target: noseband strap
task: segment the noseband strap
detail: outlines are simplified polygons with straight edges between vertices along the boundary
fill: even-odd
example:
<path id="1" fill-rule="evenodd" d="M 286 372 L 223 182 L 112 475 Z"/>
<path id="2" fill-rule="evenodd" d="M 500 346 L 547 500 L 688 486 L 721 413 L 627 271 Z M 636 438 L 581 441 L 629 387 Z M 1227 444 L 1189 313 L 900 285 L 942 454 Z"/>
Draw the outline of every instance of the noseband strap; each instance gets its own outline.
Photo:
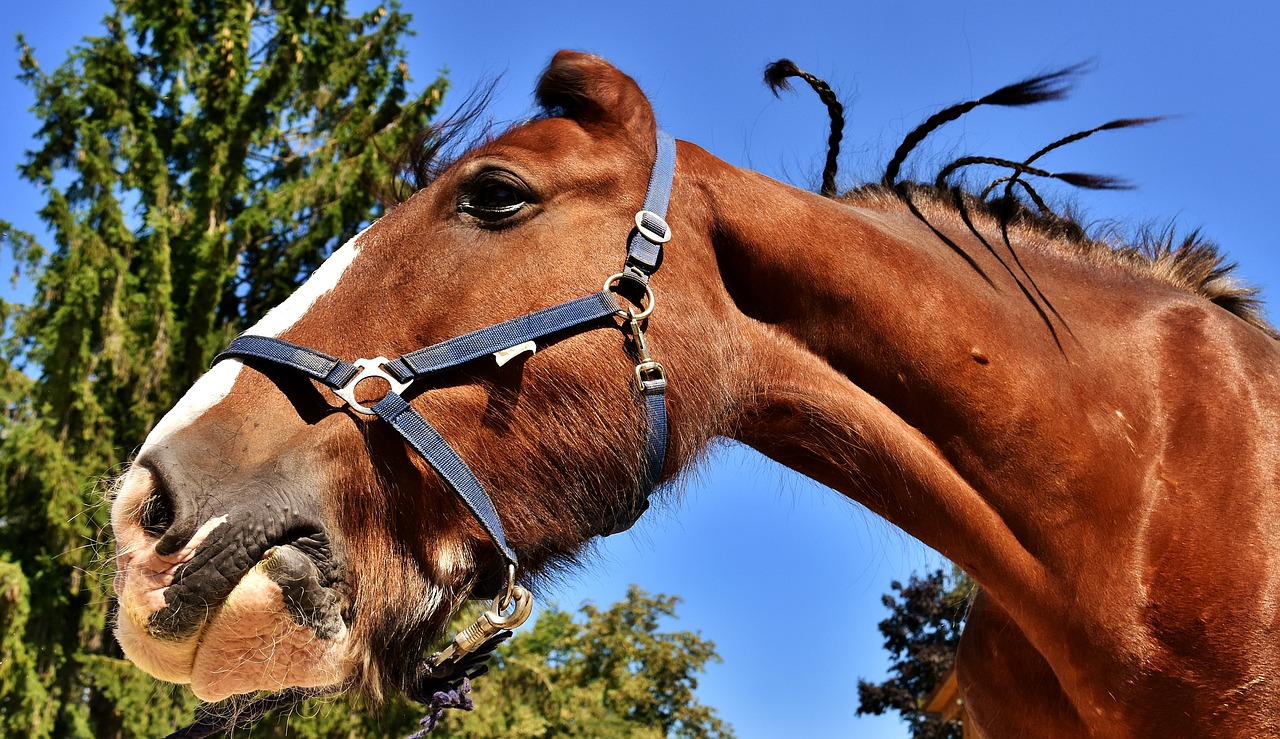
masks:
<path id="1" fill-rule="evenodd" d="M 507 564 L 507 599 L 494 599 L 499 618 L 491 624 L 482 624 L 489 611 L 455 638 L 454 644 L 425 661 L 406 692 L 429 707 L 420 735 L 431 729 L 446 707 L 467 707 L 468 678 L 484 673 L 491 653 L 528 615 L 529 601 L 516 597 L 518 615 L 500 616 L 515 593 L 529 594 L 514 584 L 518 558 L 508 543 L 492 500 L 470 468 L 426 419 L 401 395 L 412 383 L 438 372 L 509 350 L 522 351 L 518 347 L 572 331 L 576 333 L 613 324 L 628 333 L 638 359 L 634 375 L 647 420 L 645 496 L 630 510 L 618 512 L 610 521 L 602 522 L 601 533 L 612 534 L 629 528 L 648 507 L 648 496 L 660 480 L 667 444 L 666 381 L 664 367 L 650 357 L 643 331 L 643 320 L 652 312 L 654 296 L 648 280 L 661 264 L 663 245 L 672 235 L 665 219 L 673 182 L 676 159 L 675 140 L 659 130 L 656 157 L 642 209 L 637 213 L 622 271 L 608 278 L 599 292 L 505 321 L 389 360 L 381 357 L 350 362 L 276 338 L 252 335 L 237 337 L 214 360 L 214 364 L 225 359 L 260 360 L 292 369 L 328 387 L 355 412 L 380 417 L 432 466 L 475 516 Z M 289 706 L 307 698 L 313 691 L 294 689 L 255 700 L 237 716 L 207 714 L 169 738 L 196 739 L 250 724 L 268 710 Z M 393 389 L 369 409 L 355 398 L 355 387 L 367 377 L 382 377 Z M 649 303 L 637 313 L 620 305 L 615 295 L 626 282 L 643 289 Z M 470 644 L 470 633 L 480 634 L 482 643 Z M 341 689 L 336 686 L 317 691 L 324 694 Z"/>
<path id="2" fill-rule="evenodd" d="M 247 335 L 236 338 L 214 360 L 214 364 L 228 358 L 262 360 L 298 371 L 332 389 L 357 412 L 375 415 L 389 424 L 441 476 L 474 515 L 509 566 L 517 565 L 517 556 L 509 544 L 491 497 L 465 462 L 427 420 L 411 406 L 397 390 L 433 374 L 506 350 L 573 331 L 577 333 L 617 323 L 608 319 L 623 317 L 622 329 L 630 331 L 640 359 L 634 375 L 647 420 L 645 499 L 632 511 L 623 511 L 603 527 L 602 533 L 615 533 L 630 527 L 648 506 L 647 497 L 659 480 L 665 459 L 668 420 L 665 401 L 666 377 L 661 365 L 649 358 L 640 323 L 652 307 L 652 302 L 638 315 L 620 305 L 612 287 L 628 281 L 641 284 L 652 301 L 648 279 L 661 265 L 663 245 L 672 235 L 665 220 L 675 169 L 675 141 L 666 132 L 657 132 L 657 154 L 642 209 L 636 215 L 636 226 L 630 237 L 623 271 L 606 282 L 604 290 L 489 326 L 406 354 L 392 361 L 381 358 L 350 362 L 274 337 Z M 354 401 L 354 386 L 369 376 L 383 377 L 394 388 L 369 409 Z"/>
<path id="3" fill-rule="evenodd" d="M 391 361 L 383 360 L 377 367 L 400 383 L 408 383 L 500 351 L 603 320 L 621 311 L 613 293 L 602 291 L 426 347 Z M 388 423 L 425 459 L 466 505 L 509 564 L 517 564 L 517 557 L 509 545 L 492 500 L 469 467 L 428 421 L 408 404 L 401 395 L 393 391 L 367 410 Z M 248 335 L 236 338 L 214 361 L 232 358 L 264 360 L 296 370 L 338 392 L 360 375 L 357 366 L 315 350 L 272 337 Z M 665 406 L 660 424 L 665 428 Z"/>

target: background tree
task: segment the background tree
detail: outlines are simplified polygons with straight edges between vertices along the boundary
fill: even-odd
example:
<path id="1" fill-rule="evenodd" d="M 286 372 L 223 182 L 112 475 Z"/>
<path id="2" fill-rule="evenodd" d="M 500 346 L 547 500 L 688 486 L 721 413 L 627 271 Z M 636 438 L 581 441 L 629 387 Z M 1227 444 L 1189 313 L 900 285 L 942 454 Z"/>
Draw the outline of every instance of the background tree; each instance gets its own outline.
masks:
<path id="1" fill-rule="evenodd" d="M 889 679 L 879 685 L 859 680 L 859 714 L 881 714 L 894 709 L 909 724 L 913 739 L 962 739 L 959 721 L 944 721 L 937 716 L 923 711 L 924 700 L 931 693 L 954 663 L 969 597 L 976 585 L 963 571 L 955 568 L 949 577 L 940 569 L 922 578 L 913 575 L 906 586 L 894 580 L 890 588 L 898 594 L 887 594 L 881 599 L 892 615 L 878 624 L 886 648 L 893 658 Z"/>
<path id="2" fill-rule="evenodd" d="M 348 17 L 343 0 L 118 0 L 99 36 L 86 38 L 56 70 L 45 72 L 19 36 L 21 77 L 35 94 L 32 111 L 42 124 L 20 174 L 47 195 L 41 215 L 52 236 L 48 245 L 0 220 L 0 241 L 11 250 L 35 295 L 30 306 L 0 305 L 5 330 L 0 372 L 0 646 L 0 734 L 7 736 L 107 737 L 159 735 L 190 714 L 188 692 L 160 685 L 125 663 L 109 632 L 110 606 L 104 480 L 143 439 L 160 414 L 206 368 L 215 350 L 284 297 L 338 245 L 383 211 L 397 155 L 434 114 L 446 85 L 442 78 L 413 92 L 400 42 L 410 22 L 393 1 L 360 16 Z"/>
<path id="3" fill-rule="evenodd" d="M 649 595 L 632 584 L 625 599 L 604 610 L 589 604 L 578 610 L 583 619 L 577 621 L 569 612 L 553 607 L 543 611 L 532 628 L 518 634 L 498 652 L 492 671 L 474 684 L 475 713 L 449 712 L 437 732 L 443 737 L 482 739 L 577 737 L 607 739 L 661 739 L 665 737 L 708 739 L 733 736 L 731 727 L 720 720 L 713 709 L 699 703 L 695 695 L 697 676 L 709 661 L 719 661 L 714 643 L 690 632 L 659 631 L 662 619 L 675 617 L 678 596 Z"/>
<path id="4" fill-rule="evenodd" d="M 665 739 L 731 739 L 732 728 L 696 699 L 697 675 L 711 661 L 719 661 L 713 643 L 690 631 L 662 631 L 663 620 L 675 618 L 679 597 L 646 593 L 632 584 L 625 599 L 603 610 L 589 604 L 579 608 L 580 619 L 554 605 L 542 610 L 532 626 L 526 626 L 496 652 L 489 672 L 472 683 L 473 713 L 450 709 L 429 737 L 443 739 Z M 316 699 L 279 714 L 268 714 L 247 735 L 264 739 L 321 739 L 405 736 L 419 730 L 424 708 L 397 697 L 375 711 L 366 706 L 344 711 L 345 700 Z M 479 612 L 473 607 L 455 617 L 452 634 L 467 625 Z"/>

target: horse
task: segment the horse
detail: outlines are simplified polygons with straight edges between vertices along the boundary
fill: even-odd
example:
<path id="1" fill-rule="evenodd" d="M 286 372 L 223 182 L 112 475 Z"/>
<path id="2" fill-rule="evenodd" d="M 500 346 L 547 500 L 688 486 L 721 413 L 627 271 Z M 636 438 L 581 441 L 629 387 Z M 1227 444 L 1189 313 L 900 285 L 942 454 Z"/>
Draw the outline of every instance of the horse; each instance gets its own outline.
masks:
<path id="1" fill-rule="evenodd" d="M 1006 194 L 1041 170 L 1016 162 L 1003 195 L 989 201 L 948 185 L 897 182 L 903 143 L 883 181 L 827 198 L 727 164 L 695 145 L 663 138 L 647 97 L 633 80 L 598 56 L 560 51 L 538 81 L 540 114 L 433 168 L 433 180 L 335 252 L 298 291 L 242 336 L 155 426 L 118 484 L 110 514 L 117 553 L 118 641 L 137 665 L 210 701 L 258 690 L 346 688 L 414 693 L 442 660 L 423 658 L 467 599 L 495 597 L 500 618 L 548 573 L 572 565 L 594 538 L 626 527 L 645 509 L 649 493 L 695 463 L 712 439 L 731 437 L 860 503 L 956 562 L 979 583 L 956 664 L 969 719 L 982 737 L 1280 736 L 1280 644 L 1274 636 L 1280 584 L 1280 440 L 1280 352 L 1250 290 L 1235 283 L 1214 247 L 1194 238 L 1142 248 L 1090 239 L 1078 225 Z M 1004 90 L 986 102 L 1018 105 L 1056 95 L 1052 74 Z M 455 358 L 418 372 L 404 369 L 432 351 L 443 346 Z M 571 305 L 579 318 L 541 326 Z"/>

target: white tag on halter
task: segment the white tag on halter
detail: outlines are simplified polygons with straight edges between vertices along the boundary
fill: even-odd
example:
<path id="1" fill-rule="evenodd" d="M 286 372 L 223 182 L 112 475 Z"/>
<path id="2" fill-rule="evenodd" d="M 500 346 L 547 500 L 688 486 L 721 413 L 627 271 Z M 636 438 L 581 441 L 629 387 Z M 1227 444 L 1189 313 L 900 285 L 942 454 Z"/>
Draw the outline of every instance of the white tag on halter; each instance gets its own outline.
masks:
<path id="1" fill-rule="evenodd" d="M 533 341 L 528 341 L 512 347 L 495 352 L 493 355 L 499 367 L 503 366 L 518 356 L 526 351 L 531 354 L 536 353 L 536 343 Z"/>

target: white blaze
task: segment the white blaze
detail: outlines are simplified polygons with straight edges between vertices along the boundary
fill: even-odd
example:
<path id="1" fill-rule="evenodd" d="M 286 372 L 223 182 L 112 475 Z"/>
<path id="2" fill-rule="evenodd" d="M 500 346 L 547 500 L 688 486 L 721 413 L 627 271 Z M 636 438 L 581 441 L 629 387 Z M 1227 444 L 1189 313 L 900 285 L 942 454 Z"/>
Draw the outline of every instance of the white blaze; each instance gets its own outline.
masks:
<path id="1" fill-rule="evenodd" d="M 333 253 L 298 290 L 244 333 L 263 336 L 278 336 L 298 321 L 320 297 L 332 290 L 359 252 L 359 242 L 367 228 Z M 230 392 L 243 365 L 240 361 L 232 359 L 220 362 L 196 382 L 161 420 L 147 437 L 142 450 L 162 444 L 167 437 L 190 424 L 226 397 Z"/>
<path id="2" fill-rule="evenodd" d="M 256 324 L 244 333 L 249 335 L 276 336 L 285 331 L 304 315 L 319 298 L 334 288 L 349 265 L 353 262 L 359 251 L 359 242 L 367 227 L 329 257 L 296 292 L 273 309 Z"/>

